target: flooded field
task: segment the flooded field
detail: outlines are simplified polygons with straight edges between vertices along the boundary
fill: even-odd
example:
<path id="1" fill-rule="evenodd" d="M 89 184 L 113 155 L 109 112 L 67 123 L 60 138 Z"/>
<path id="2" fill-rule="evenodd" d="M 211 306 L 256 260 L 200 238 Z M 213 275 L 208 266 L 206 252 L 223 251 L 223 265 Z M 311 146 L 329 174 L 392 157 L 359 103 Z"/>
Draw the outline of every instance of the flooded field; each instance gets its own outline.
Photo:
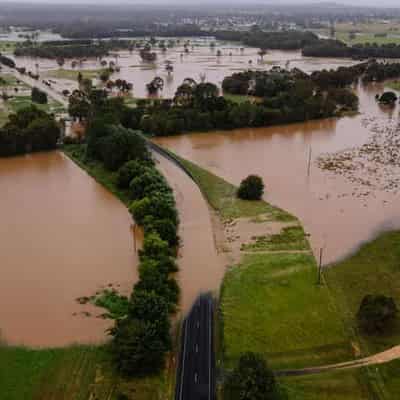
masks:
<path id="1" fill-rule="evenodd" d="M 360 86 L 357 90 L 360 98 L 360 114 L 356 116 L 266 128 L 248 129 L 241 129 L 233 131 L 192 134 L 157 139 L 158 143 L 236 184 L 250 173 L 256 173 L 263 177 L 266 187 L 266 200 L 291 212 L 300 218 L 310 238 L 315 253 L 319 254 L 319 249 L 323 248 L 323 262 L 327 264 L 346 256 L 362 243 L 384 230 L 400 226 L 400 205 L 398 192 L 362 185 L 349 179 L 345 175 L 320 169 L 316 161 L 321 155 L 363 145 L 372 135 L 370 128 L 371 123 L 384 127 L 388 124 L 397 124 L 399 113 L 398 107 L 394 109 L 384 109 L 377 104 L 374 97 L 385 88 L 381 85 L 375 85 L 365 88 Z M 310 167 L 307 165 L 311 154 Z"/>
<path id="2" fill-rule="evenodd" d="M 0 181 L 1 185 L 0 212 L 0 236 L 1 240 L 0 265 L 1 274 L 0 285 L 1 300 L 0 305 L 0 339 L 11 344 L 22 344 L 32 346 L 59 346 L 74 343 L 98 343 L 106 338 L 105 329 L 111 325 L 110 321 L 97 317 L 105 311 L 94 306 L 77 304 L 76 298 L 90 296 L 110 285 L 128 295 L 137 276 L 137 258 L 134 252 L 130 216 L 124 205 L 61 153 L 53 152 L 0 160 Z"/>
<path id="3" fill-rule="evenodd" d="M 104 58 L 107 62 L 114 61 L 120 68 L 120 72 L 112 75 L 111 79 L 124 79 L 133 84 L 133 96 L 140 98 L 147 97 L 146 85 L 156 76 L 162 77 L 165 83 L 163 91 L 159 93 L 159 97 L 168 98 L 173 96 L 177 88 L 185 78 L 190 77 L 200 82 L 201 77 L 220 86 L 224 77 L 235 72 L 249 69 L 269 69 L 276 65 L 287 68 L 299 68 L 307 72 L 327 68 L 335 68 L 342 65 L 353 65 L 354 61 L 343 59 L 339 60 L 323 58 L 303 58 L 300 51 L 269 51 L 261 61 L 257 48 L 242 47 L 238 44 L 216 42 L 216 47 L 210 47 L 211 39 L 202 39 L 184 38 L 173 48 L 169 49 L 164 53 L 154 47 L 158 59 L 153 63 L 142 62 L 138 49 L 131 53 L 127 51 L 119 52 Z M 37 59 L 18 57 L 16 61 L 18 65 L 26 67 L 34 72 L 38 72 L 43 76 L 50 75 L 53 82 L 52 86 L 59 92 L 65 89 L 72 90 L 78 86 L 76 80 L 61 78 L 54 78 L 54 72 L 60 69 L 55 60 Z M 93 71 L 101 69 L 100 60 L 92 59 L 87 59 L 80 65 L 79 69 Z M 165 68 L 167 60 L 171 61 L 174 68 L 173 73 L 168 74 Z M 190 40 L 189 53 L 185 54 L 183 45 L 186 40 Z M 65 63 L 63 69 L 71 70 L 71 60 Z M 220 50 L 221 55 L 217 56 Z"/>

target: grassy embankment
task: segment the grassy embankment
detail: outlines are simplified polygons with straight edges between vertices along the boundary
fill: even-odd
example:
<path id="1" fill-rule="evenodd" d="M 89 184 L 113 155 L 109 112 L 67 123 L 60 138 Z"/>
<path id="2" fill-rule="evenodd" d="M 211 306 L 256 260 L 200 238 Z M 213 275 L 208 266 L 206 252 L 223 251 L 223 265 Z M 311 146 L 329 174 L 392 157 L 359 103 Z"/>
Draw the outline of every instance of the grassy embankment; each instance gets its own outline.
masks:
<path id="1" fill-rule="evenodd" d="M 219 367 L 230 370 L 241 353 L 247 350 L 263 353 L 273 369 L 297 368 L 327 364 L 348 360 L 354 358 L 353 337 L 341 317 L 332 294 L 326 285 L 317 286 L 317 270 L 315 260 L 311 252 L 303 252 L 310 247 L 300 226 L 292 232 L 283 231 L 272 239 L 259 244 L 253 253 L 246 251 L 238 265 L 232 267 L 226 274 L 222 287 L 220 303 L 221 316 L 222 342 Z M 351 370 L 311 376 L 281 378 L 280 382 L 286 388 L 289 399 L 326 400 L 346 400 L 369 399 L 366 370 Z M 235 187 L 214 175 L 186 160 L 181 160 L 191 172 L 212 206 L 219 212 L 223 220 L 242 216 L 252 217 L 274 221 L 289 221 L 294 219 L 290 215 L 264 202 L 247 202 L 239 200 L 235 197 Z"/>
<path id="2" fill-rule="evenodd" d="M 173 369 L 167 367 L 163 373 L 158 376 L 146 378 L 124 380 L 114 372 L 107 346 L 76 346 L 53 349 L 39 349 L 35 350 L 19 347 L 0 345 L 0 372 L 1 392 L 0 399 L 5 400 L 37 400 L 41 399 L 52 400 L 118 400 L 120 394 L 125 394 L 127 399 L 144 400 L 158 400 L 171 399 L 173 394 L 175 375 Z M 71 145 L 64 148 L 65 153 L 100 183 L 122 200 L 127 205 L 128 199 L 125 193 L 119 191 L 115 183 L 116 176 L 103 168 L 101 164 L 96 162 L 86 163 L 84 157 L 85 150 L 83 146 Z"/>
<path id="3" fill-rule="evenodd" d="M 38 108 L 44 111 L 54 113 L 56 114 L 65 111 L 63 106 L 59 103 L 51 98 L 48 98 L 48 104 L 36 104 L 31 101 L 31 88 L 21 81 L 17 82 L 16 78 L 12 75 L 8 74 L 0 74 L 0 91 L 12 96 L 8 101 L 0 103 L 0 127 L 7 122 L 9 114 L 14 113 L 33 104 Z M 13 89 L 18 88 L 17 92 Z"/>

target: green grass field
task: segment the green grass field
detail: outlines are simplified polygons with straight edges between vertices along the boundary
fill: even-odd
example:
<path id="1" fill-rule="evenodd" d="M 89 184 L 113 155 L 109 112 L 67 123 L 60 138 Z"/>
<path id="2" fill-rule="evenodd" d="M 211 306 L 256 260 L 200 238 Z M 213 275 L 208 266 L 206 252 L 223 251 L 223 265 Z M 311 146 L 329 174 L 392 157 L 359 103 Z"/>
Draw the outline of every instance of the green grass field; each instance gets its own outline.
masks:
<path id="1" fill-rule="evenodd" d="M 9 114 L 14 113 L 35 103 L 31 102 L 30 87 L 22 82 L 17 82 L 17 79 L 13 75 L 7 74 L 0 74 L 0 90 L 5 91 L 12 96 L 9 100 L 5 101 L 2 100 L 0 111 L 0 126 L 4 125 L 8 120 Z M 49 97 L 47 104 L 35 104 L 36 107 L 44 111 L 56 114 L 65 112 L 65 108 L 58 102 Z M 13 90 L 17 88 L 17 93 Z"/>
<path id="2" fill-rule="evenodd" d="M 35 350 L 18 347 L 12 347 L 0 346 L 0 364 L 1 400 L 8 400 L 94 400 L 117 400 L 120 394 L 128 395 L 127 399 L 144 400 L 161 400 L 172 393 L 171 379 L 166 374 L 145 379 L 127 380 L 121 379 L 114 373 L 107 348 L 103 346 L 76 346 L 64 348 Z"/>
<path id="3" fill-rule="evenodd" d="M 376 37 L 374 34 L 368 33 L 364 33 L 358 34 L 352 39 L 350 38 L 348 33 L 344 32 L 336 32 L 336 38 L 350 45 L 358 44 L 373 43 L 380 45 L 392 43 L 396 44 L 400 44 L 400 36 L 391 36 L 389 35 L 385 37 L 380 36 Z"/>
<path id="4" fill-rule="evenodd" d="M 301 227 L 290 232 L 284 231 L 273 240 L 262 244 L 263 253 L 253 253 L 244 255 L 239 265 L 234 266 L 227 272 L 222 286 L 220 300 L 220 325 L 219 368 L 227 370 L 231 369 L 241 354 L 247 350 L 262 353 L 274 369 L 287 369 L 321 365 L 353 359 L 354 353 L 351 334 L 344 324 L 331 292 L 326 285 L 317 285 L 318 276 L 315 260 L 311 253 L 304 252 L 309 246 Z M 280 378 L 279 382 L 286 390 L 289 400 L 370 400 L 365 369 L 309 376 Z M 265 221 L 265 213 L 270 214 L 269 220 L 298 221 L 284 211 L 275 208 L 264 202 L 243 202 L 236 198 L 236 188 L 222 179 L 188 161 L 179 159 L 189 169 L 212 206 L 225 218 L 234 218 L 244 216 Z M 268 253 L 268 251 L 283 249 L 291 252 Z"/>
<path id="5" fill-rule="evenodd" d="M 11 41 L 1 41 L 0 39 L 0 52 L 5 54 L 12 53 L 13 53 L 15 49 L 16 43 Z"/>
<path id="6" fill-rule="evenodd" d="M 327 270 L 325 274 L 329 287 L 335 298 L 348 327 L 353 330 L 361 345 L 362 354 L 371 354 L 382 351 L 400 343 L 400 319 L 392 332 L 386 335 L 377 337 L 361 335 L 358 331 L 355 316 L 362 299 L 366 294 L 382 294 L 393 297 L 398 305 L 400 305 L 400 232 L 396 231 L 383 234 L 373 241 L 365 245 L 353 256 Z M 388 399 L 395 399 L 396 394 L 400 393 L 400 360 L 378 368 L 385 387 L 380 386 L 376 389 L 386 394 Z"/>

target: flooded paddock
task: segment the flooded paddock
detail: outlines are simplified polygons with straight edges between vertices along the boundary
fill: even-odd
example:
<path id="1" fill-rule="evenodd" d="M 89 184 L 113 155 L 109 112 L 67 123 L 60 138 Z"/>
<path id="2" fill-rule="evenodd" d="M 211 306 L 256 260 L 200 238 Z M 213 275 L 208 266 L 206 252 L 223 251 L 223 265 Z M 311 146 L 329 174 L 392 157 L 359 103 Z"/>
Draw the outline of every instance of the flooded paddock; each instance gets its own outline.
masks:
<path id="1" fill-rule="evenodd" d="M 257 174 L 263 177 L 266 187 L 266 200 L 291 212 L 300 218 L 310 238 L 315 255 L 323 248 L 323 262 L 327 264 L 346 256 L 363 242 L 370 239 L 383 230 L 400 227 L 400 205 L 398 192 L 361 187 L 343 176 L 319 169 L 316 161 L 321 155 L 359 146 L 365 143 L 372 134 L 368 126 L 371 121 L 383 127 L 387 124 L 397 124 L 399 113 L 398 107 L 390 109 L 380 107 L 375 100 L 375 93 L 382 93 L 384 86 L 377 84 L 357 89 L 360 99 L 360 114 L 352 117 L 314 121 L 304 123 L 273 127 L 187 134 L 173 137 L 157 138 L 157 143 L 198 164 L 231 182 L 237 184 L 249 174 Z"/>
<path id="2" fill-rule="evenodd" d="M 128 295 L 137 276 L 137 258 L 134 251 L 131 227 L 131 217 L 123 204 L 60 152 L 52 152 L 5 159 L 0 159 L 0 240 L 1 244 L 0 261 L 0 328 L 1 340 L 11 344 L 21 344 L 31 346 L 59 346 L 74 343 L 97 343 L 106 340 L 105 329 L 111 326 L 111 321 L 97 317 L 105 311 L 93 306 L 79 304 L 76 299 L 83 296 L 90 296 L 110 285 Z"/>
<path id="3" fill-rule="evenodd" d="M 258 70 L 270 69 L 274 66 L 280 66 L 286 68 L 299 68 L 307 72 L 328 68 L 353 65 L 354 61 L 346 59 L 314 58 L 306 58 L 302 56 L 300 51 L 287 51 L 271 50 L 261 60 L 258 54 L 259 49 L 250 47 L 243 47 L 236 43 L 216 42 L 216 47 L 209 47 L 213 39 L 183 38 L 175 47 L 167 49 L 165 53 L 155 47 L 153 51 L 157 52 L 157 60 L 153 63 L 143 62 L 137 49 L 132 52 L 126 51 L 116 52 L 102 59 L 108 62 L 113 61 L 119 66 L 121 72 L 115 73 L 111 76 L 111 80 L 124 79 L 133 84 L 133 96 L 139 98 L 148 97 L 146 86 L 156 76 L 162 77 L 164 81 L 164 89 L 157 94 L 161 98 L 169 98 L 173 97 L 177 88 L 185 78 L 192 78 L 199 82 L 202 78 L 220 87 L 224 78 L 233 73 L 249 69 Z M 60 68 L 55 60 L 21 57 L 15 57 L 17 64 L 39 74 L 44 78 Z M 51 77 L 52 87 L 60 93 L 64 90 L 72 90 L 78 87 L 78 83 L 74 80 L 59 78 Z M 75 69 L 92 71 L 102 69 L 99 59 L 88 59 Z M 171 74 L 167 73 L 165 66 L 167 60 L 172 63 L 174 70 Z M 72 70 L 71 60 L 66 60 L 63 69 Z M 185 53 L 183 45 L 189 39 L 189 53 Z"/>

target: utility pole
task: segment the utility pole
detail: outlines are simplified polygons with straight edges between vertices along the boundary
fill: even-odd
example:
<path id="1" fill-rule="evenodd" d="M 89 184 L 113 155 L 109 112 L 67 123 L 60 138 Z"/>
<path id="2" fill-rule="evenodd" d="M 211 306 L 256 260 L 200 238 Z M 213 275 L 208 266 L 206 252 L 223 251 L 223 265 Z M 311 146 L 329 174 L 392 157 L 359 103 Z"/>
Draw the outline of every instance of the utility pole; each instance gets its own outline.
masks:
<path id="1" fill-rule="evenodd" d="M 321 285 L 322 266 L 323 249 L 321 246 L 320 251 L 319 260 L 318 277 L 318 285 Z"/>
<path id="2" fill-rule="evenodd" d="M 307 177 L 311 176 L 310 175 L 311 164 L 312 148 L 310 144 L 309 153 L 308 162 L 307 173 Z"/>

